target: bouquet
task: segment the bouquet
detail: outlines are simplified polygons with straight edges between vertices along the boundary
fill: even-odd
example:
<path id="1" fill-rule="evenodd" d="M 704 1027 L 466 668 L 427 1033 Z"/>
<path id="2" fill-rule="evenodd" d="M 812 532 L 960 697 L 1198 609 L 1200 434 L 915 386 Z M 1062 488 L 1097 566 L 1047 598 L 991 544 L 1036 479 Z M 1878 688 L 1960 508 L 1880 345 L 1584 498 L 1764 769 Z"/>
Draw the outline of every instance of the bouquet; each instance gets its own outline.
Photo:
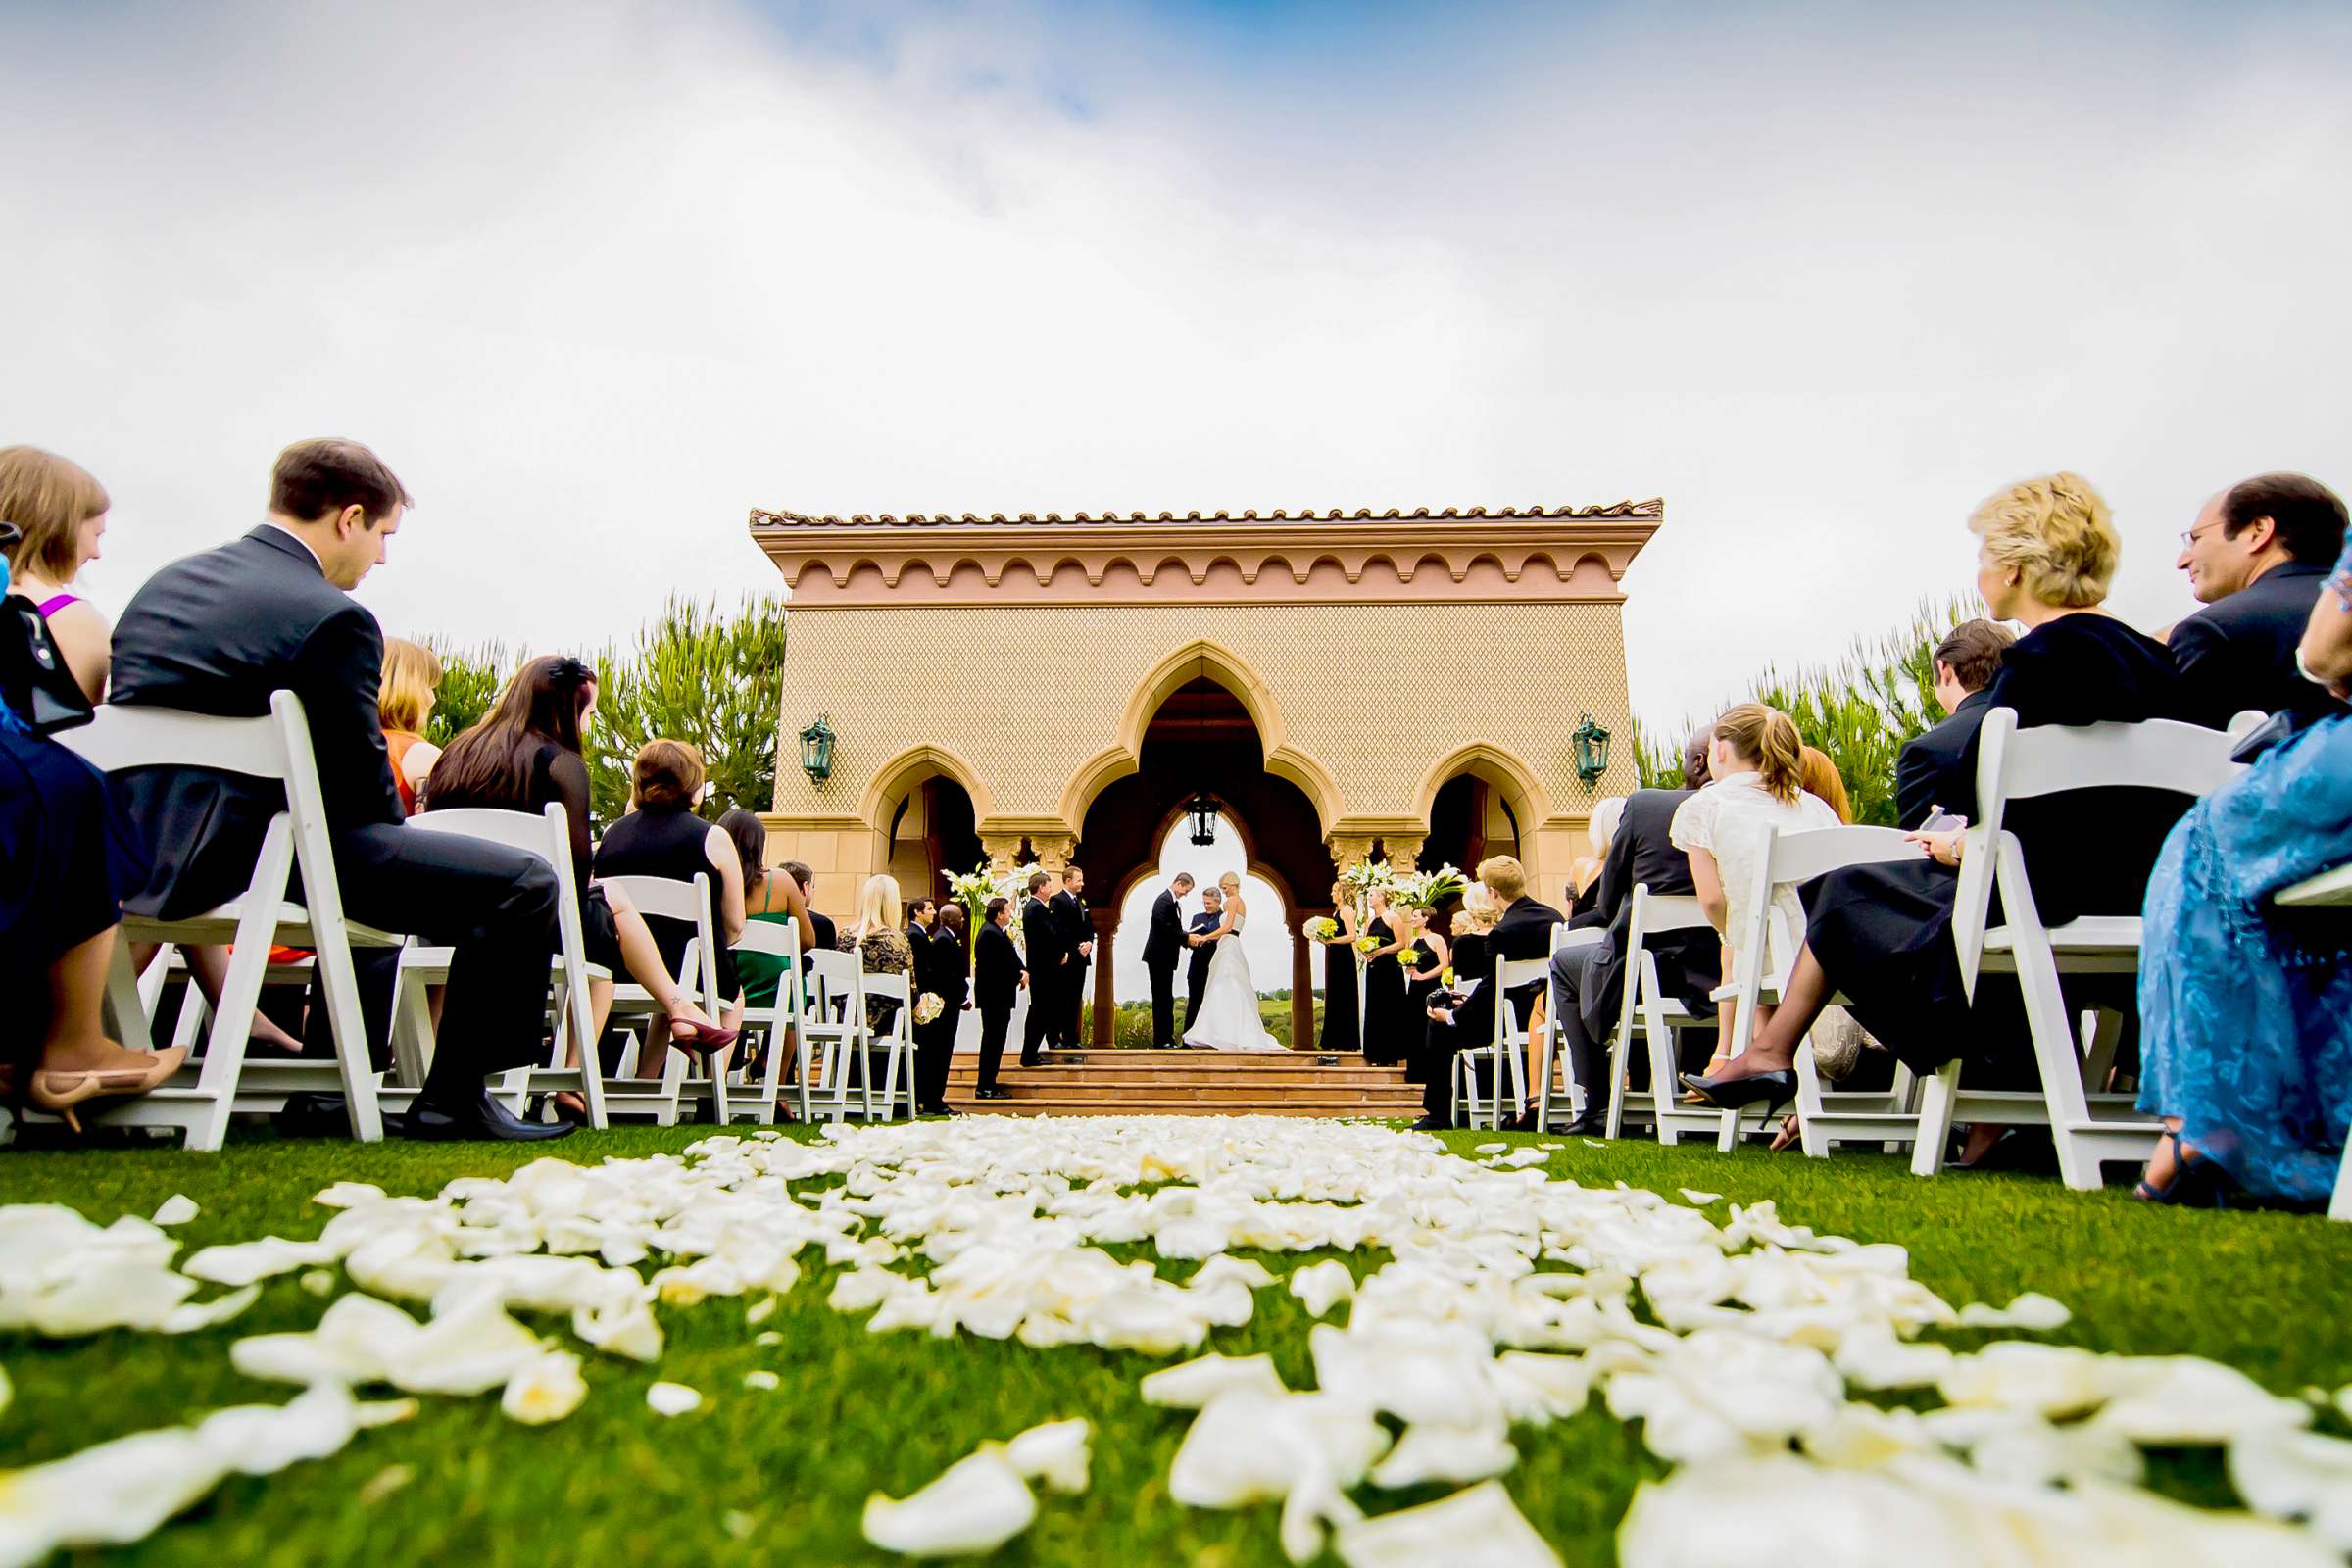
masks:
<path id="1" fill-rule="evenodd" d="M 1441 970 L 1440 978 L 1440 984 L 1445 988 L 1449 990 L 1454 988 L 1457 982 L 1455 970 L 1449 965 Z"/>
<path id="2" fill-rule="evenodd" d="M 1339 931 L 1338 923 L 1332 918 L 1325 915 L 1309 919 L 1304 926 L 1304 932 L 1310 939 L 1321 942 L 1327 942 L 1336 937 Z"/>
<path id="3" fill-rule="evenodd" d="M 944 1000 L 937 993 L 925 992 L 918 997 L 913 1013 L 914 1022 L 927 1025 L 937 1020 L 944 1009 Z"/>
<path id="4" fill-rule="evenodd" d="M 1369 934 L 1365 934 L 1356 939 L 1355 946 L 1358 952 L 1367 956 L 1377 950 L 1382 945 L 1378 938 Z"/>

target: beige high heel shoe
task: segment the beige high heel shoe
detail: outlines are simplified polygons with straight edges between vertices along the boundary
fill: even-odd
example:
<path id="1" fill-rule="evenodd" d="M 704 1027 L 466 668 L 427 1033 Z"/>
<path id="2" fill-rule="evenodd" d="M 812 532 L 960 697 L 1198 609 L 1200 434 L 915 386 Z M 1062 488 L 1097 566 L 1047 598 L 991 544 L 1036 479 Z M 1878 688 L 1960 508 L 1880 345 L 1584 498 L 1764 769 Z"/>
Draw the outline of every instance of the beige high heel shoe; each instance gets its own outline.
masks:
<path id="1" fill-rule="evenodd" d="M 31 1074 L 24 1099 L 30 1107 L 61 1117 L 77 1136 L 84 1132 L 74 1107 L 92 1099 L 128 1097 L 148 1093 L 168 1081 L 186 1059 L 187 1047 L 176 1046 L 151 1054 L 154 1060 L 141 1067 L 83 1071 L 62 1070 L 37 1070 Z"/>

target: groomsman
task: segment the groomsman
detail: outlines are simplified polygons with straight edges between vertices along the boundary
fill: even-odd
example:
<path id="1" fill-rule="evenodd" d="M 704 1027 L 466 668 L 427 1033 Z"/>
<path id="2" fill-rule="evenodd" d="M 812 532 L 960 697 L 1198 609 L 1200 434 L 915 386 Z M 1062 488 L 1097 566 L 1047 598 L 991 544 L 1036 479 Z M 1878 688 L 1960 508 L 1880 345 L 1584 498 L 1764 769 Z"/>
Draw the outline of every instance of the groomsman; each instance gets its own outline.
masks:
<path id="1" fill-rule="evenodd" d="M 1184 919 L 1178 902 L 1190 893 L 1195 883 L 1189 873 L 1179 873 L 1153 902 L 1143 958 L 1151 978 L 1153 1011 L 1153 1046 L 1162 1050 L 1172 1047 L 1175 1035 L 1174 977 L 1177 966 L 1188 951 Z"/>
<path id="2" fill-rule="evenodd" d="M 918 897 L 909 903 L 906 909 L 907 925 L 905 933 L 911 948 L 918 950 L 937 932 L 937 905 L 933 899 Z"/>
<path id="3" fill-rule="evenodd" d="M 1021 957 L 1009 934 L 1011 907 L 1009 899 L 999 897 L 989 900 L 975 946 L 974 999 L 982 1020 L 975 1099 L 994 1100 L 1007 1098 L 996 1082 L 1018 991 L 1030 983 Z"/>
<path id="4" fill-rule="evenodd" d="M 927 932 L 912 953 L 918 992 L 936 994 L 943 1004 L 939 1016 L 928 1024 L 917 1022 L 913 1029 L 916 1046 L 916 1103 L 920 1115 L 955 1115 L 946 1102 L 945 1092 L 961 1011 L 965 1009 L 968 982 L 965 953 L 961 938 L 965 917 L 962 906 L 951 903 L 936 909 L 936 929 Z"/>
<path id="5" fill-rule="evenodd" d="M 1214 947 L 1203 940 L 1206 933 L 1215 929 L 1223 921 L 1221 889 L 1212 885 L 1202 890 L 1203 911 L 1192 917 L 1186 939 L 1191 949 L 1188 975 L 1188 998 L 1184 1020 L 1185 1029 L 1190 1031 L 1200 1006 Z"/>
<path id="6" fill-rule="evenodd" d="M 1088 906 L 1084 898 L 1084 874 L 1082 868 L 1074 864 L 1067 867 L 1061 877 L 1061 889 L 1054 897 L 1052 904 L 1061 928 L 1064 949 L 1071 956 L 1064 968 L 1063 994 L 1053 1021 L 1053 1036 L 1057 1045 L 1074 1048 L 1085 1044 L 1080 1025 L 1085 1014 L 1086 976 L 1090 966 L 1095 934 Z"/>
<path id="7" fill-rule="evenodd" d="M 1070 956 L 1062 940 L 1062 922 L 1051 906 L 1056 878 L 1042 869 L 1031 874 L 1022 918 L 1030 995 L 1020 1060 L 1023 1066 L 1036 1066 L 1054 1029 Z"/>

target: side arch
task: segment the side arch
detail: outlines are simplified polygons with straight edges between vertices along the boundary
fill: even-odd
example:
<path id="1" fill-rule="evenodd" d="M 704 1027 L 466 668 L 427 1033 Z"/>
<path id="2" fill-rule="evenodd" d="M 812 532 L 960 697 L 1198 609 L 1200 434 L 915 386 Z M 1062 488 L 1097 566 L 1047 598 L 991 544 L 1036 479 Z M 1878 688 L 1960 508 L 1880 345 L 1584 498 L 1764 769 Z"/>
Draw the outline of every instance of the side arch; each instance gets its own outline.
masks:
<path id="1" fill-rule="evenodd" d="M 1484 740 L 1467 743 L 1438 760 L 1424 776 L 1415 794 L 1415 812 L 1421 821 L 1428 822 L 1438 791 L 1448 779 L 1463 773 L 1473 774 L 1518 798 L 1528 813 L 1521 818 L 1531 825 L 1547 820 L 1553 812 L 1547 794 L 1527 765 L 1506 749 Z"/>
<path id="2" fill-rule="evenodd" d="M 976 817 L 984 820 L 994 812 L 993 797 L 972 767 L 953 751 L 931 743 L 906 749 L 876 770 L 860 798 L 858 812 L 860 819 L 884 832 L 890 825 L 882 818 L 890 803 L 929 777 L 945 776 L 962 787 L 971 800 Z"/>

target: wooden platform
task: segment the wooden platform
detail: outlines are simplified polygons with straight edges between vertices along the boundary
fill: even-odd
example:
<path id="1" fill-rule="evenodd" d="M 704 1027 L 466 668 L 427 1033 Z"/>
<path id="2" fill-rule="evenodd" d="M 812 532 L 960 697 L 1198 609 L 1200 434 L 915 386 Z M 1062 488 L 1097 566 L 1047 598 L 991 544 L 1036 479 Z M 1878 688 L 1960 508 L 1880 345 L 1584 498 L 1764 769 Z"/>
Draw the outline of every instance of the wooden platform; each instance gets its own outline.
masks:
<path id="1" fill-rule="evenodd" d="M 947 1090 L 950 1104 L 973 1113 L 1090 1115 L 1175 1115 L 1262 1114 L 1324 1117 L 1419 1117 L 1421 1089 L 1406 1082 L 1402 1067 L 1371 1067 L 1354 1055 L 1323 1055 L 1309 1052 L 1248 1054 L 1187 1050 L 1127 1049 L 1050 1052 L 1037 1068 L 1021 1068 L 1013 1052 L 1006 1054 L 998 1081 L 1009 1098 L 986 1102 L 973 1100 L 978 1058 L 966 1053 L 954 1057 Z"/>

